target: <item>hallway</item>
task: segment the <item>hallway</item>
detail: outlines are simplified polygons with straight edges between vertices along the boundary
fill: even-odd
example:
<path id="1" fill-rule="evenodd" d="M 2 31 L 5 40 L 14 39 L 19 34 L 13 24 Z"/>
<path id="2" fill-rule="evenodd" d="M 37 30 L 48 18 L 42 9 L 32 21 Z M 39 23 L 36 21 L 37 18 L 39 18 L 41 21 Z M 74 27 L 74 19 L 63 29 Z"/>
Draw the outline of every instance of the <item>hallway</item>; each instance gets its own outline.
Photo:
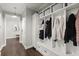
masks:
<path id="1" fill-rule="evenodd" d="M 13 39 L 7 39 L 6 44 L 6 46 L 2 49 L 1 54 L 3 56 L 41 56 L 41 54 L 32 48 L 25 50 L 24 46 L 20 43 L 19 44 L 19 40 L 15 38 Z"/>
<path id="2" fill-rule="evenodd" d="M 32 17 L 34 13 L 36 13 L 37 10 L 38 12 L 44 8 L 46 8 L 46 7 L 51 5 L 53 3 L 38 3 L 40 4 L 36 3 L 3 3 L 1 4 L 0 2 L 0 55 L 5 56 L 42 56 L 37 50 L 36 52 L 37 47 L 36 50 L 32 42 L 33 41 L 35 36 L 34 34 L 36 31 L 33 33 L 34 30 L 32 29 L 36 28 L 32 25 L 34 25 L 33 23 L 33 19 Z M 19 36 L 19 40 L 15 38 L 17 37 Z M 36 37 L 35 39 L 37 39 Z"/>
<path id="3" fill-rule="evenodd" d="M 79 3 L 0 3 L 0 55 L 3 56 L 70 56 L 74 55 L 72 56 L 76 56 L 78 55 L 79 57 Z"/>

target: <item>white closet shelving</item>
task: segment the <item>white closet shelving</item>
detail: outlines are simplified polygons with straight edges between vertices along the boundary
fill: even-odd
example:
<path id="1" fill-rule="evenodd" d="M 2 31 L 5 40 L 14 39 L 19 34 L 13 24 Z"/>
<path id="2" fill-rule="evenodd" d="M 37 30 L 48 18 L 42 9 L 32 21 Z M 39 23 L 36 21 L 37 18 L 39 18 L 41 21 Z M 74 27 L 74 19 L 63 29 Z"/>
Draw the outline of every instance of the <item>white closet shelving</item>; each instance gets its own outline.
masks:
<path id="1" fill-rule="evenodd" d="M 65 55 L 79 55 L 78 48 L 79 50 L 79 46 L 73 48 L 75 49 L 71 51 L 75 51 L 76 50 L 75 54 L 74 52 L 70 54 L 65 53 L 67 52 L 66 48 L 67 50 L 67 46 L 64 42 L 64 38 L 63 41 L 62 39 L 60 43 L 55 43 L 56 45 L 56 47 L 53 47 L 53 35 L 52 36 L 50 40 L 45 40 L 45 37 L 42 43 L 39 38 L 37 39 L 39 39 L 36 43 L 37 48 L 36 49 L 41 53 L 44 55 L 50 55 L 48 56 L 55 55 L 62 55 L 60 56 Z M 60 6 L 62 6 L 57 9 L 56 10 L 55 8 L 53 12 L 52 6 L 54 6 L 54 4 L 53 4 L 46 8 L 41 12 L 39 14 L 39 19 L 40 17 L 39 22 L 40 22 L 43 18 L 45 23 L 46 20 L 45 19 L 50 16 L 52 17 L 52 21 L 53 23 L 53 19 L 54 20 L 56 16 L 60 15 L 64 16 L 65 22 L 66 22 L 67 17 L 69 13 L 76 13 L 78 11 L 79 5 L 78 3 L 74 4 L 76 3 L 72 4 L 68 4 L 68 6 L 64 6 L 64 3 L 61 3 Z M 61 46 L 58 45 L 61 43 Z M 69 48 L 71 49 L 74 47 Z M 55 7 L 57 8 L 57 6 Z M 38 25 L 40 25 L 39 23 Z M 66 26 L 66 24 L 64 25 Z M 53 34 L 53 32 L 51 33 Z M 53 25 L 54 24 L 52 24 L 52 25 Z M 38 28 L 39 28 L 39 27 L 38 26 Z M 67 27 L 65 27 L 65 28 L 66 28 Z M 50 53 L 50 51 L 51 51 L 51 52 Z"/>

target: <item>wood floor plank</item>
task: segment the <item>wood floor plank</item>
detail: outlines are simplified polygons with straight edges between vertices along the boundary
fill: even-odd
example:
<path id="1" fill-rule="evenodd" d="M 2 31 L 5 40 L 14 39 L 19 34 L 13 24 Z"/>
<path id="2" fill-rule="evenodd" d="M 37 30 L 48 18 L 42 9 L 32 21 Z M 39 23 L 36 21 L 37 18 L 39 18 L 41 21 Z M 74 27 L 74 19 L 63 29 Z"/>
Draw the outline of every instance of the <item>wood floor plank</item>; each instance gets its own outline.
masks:
<path id="1" fill-rule="evenodd" d="M 4 46 L 3 49 L 1 51 L 1 56 L 42 56 L 42 54 L 41 54 L 33 48 L 32 48 L 25 50 L 24 46 L 20 43 L 19 42 L 17 39 L 7 39 L 6 44 L 5 48 Z"/>

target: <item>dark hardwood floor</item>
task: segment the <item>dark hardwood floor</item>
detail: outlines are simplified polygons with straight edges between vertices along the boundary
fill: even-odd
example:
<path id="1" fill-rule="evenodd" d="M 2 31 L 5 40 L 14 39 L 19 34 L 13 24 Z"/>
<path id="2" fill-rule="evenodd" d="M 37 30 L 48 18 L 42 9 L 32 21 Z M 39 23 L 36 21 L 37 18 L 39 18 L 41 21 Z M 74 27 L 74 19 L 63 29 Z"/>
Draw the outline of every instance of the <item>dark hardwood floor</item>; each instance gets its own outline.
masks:
<path id="1" fill-rule="evenodd" d="M 36 48 L 29 48 L 31 49 L 27 49 L 26 52 L 27 56 L 44 56 L 41 54 L 36 50 L 34 49 Z"/>
<path id="2" fill-rule="evenodd" d="M 4 46 L 3 49 L 1 51 L 1 56 L 42 56 L 42 54 L 41 54 L 33 48 L 28 48 L 30 49 L 25 50 L 24 46 L 20 43 L 19 44 L 19 40 L 17 39 L 7 39 L 6 44 L 5 48 Z"/>

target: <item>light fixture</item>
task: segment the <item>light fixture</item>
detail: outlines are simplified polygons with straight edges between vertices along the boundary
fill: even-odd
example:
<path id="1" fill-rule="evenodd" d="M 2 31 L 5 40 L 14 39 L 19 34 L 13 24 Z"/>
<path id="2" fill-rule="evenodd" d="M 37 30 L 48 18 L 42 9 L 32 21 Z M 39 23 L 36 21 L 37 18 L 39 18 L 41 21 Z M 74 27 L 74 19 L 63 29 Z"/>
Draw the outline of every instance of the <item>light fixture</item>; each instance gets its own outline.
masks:
<path id="1" fill-rule="evenodd" d="M 12 17 L 14 18 L 18 17 L 16 15 L 16 7 L 14 7 L 15 13 Z"/>
<path id="2" fill-rule="evenodd" d="M 15 18 L 18 16 L 14 15 L 11 17 Z"/>

